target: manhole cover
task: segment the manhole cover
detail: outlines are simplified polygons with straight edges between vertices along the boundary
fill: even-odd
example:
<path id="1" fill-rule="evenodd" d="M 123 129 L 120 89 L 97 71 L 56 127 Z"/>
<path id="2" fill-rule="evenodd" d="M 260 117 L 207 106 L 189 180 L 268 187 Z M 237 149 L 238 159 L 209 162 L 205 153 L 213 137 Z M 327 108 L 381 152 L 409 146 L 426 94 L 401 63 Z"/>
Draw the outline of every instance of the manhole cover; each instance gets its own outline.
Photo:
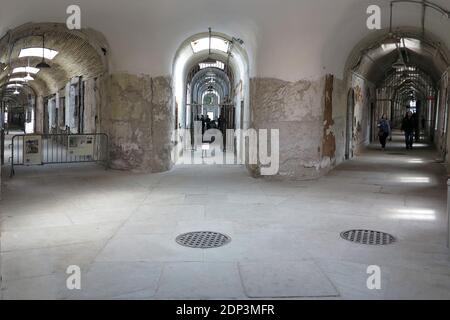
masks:
<path id="1" fill-rule="evenodd" d="M 180 235 L 176 239 L 177 243 L 183 246 L 194 248 L 200 248 L 204 249 L 221 247 L 225 245 L 231 241 L 231 238 L 228 236 L 220 233 L 208 231 L 200 231 L 196 232 L 191 232 Z"/>
<path id="2" fill-rule="evenodd" d="M 356 243 L 368 245 L 386 245 L 394 243 L 396 241 L 395 237 L 389 234 L 383 232 L 368 230 L 350 230 L 341 233 L 341 237 L 346 240 Z"/>

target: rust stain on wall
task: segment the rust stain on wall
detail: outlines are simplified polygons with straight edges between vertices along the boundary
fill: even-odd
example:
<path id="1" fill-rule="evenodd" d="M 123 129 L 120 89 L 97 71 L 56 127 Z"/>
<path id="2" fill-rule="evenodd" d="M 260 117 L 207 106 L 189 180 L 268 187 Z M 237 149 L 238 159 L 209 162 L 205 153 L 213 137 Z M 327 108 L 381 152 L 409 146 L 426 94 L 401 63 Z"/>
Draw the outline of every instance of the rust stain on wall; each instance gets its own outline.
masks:
<path id="1" fill-rule="evenodd" d="M 355 96 L 355 103 L 358 104 L 362 105 L 363 103 L 364 97 L 362 92 L 363 92 L 362 88 L 358 85 L 354 88 Z"/>
<path id="2" fill-rule="evenodd" d="M 333 75 L 326 75 L 325 92 L 325 96 L 324 119 L 324 132 L 322 146 L 323 153 L 322 156 L 324 157 L 328 157 L 332 160 L 335 156 L 336 150 L 336 142 L 335 137 L 332 131 L 332 127 L 334 123 L 332 116 L 333 112 L 332 103 L 332 99 L 334 78 Z"/>

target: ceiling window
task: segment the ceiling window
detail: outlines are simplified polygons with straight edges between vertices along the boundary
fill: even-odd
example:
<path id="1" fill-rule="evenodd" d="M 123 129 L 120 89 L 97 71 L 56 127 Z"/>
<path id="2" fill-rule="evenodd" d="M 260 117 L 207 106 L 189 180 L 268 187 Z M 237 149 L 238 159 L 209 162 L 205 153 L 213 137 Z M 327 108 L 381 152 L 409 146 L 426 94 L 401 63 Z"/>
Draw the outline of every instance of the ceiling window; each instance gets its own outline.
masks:
<path id="1" fill-rule="evenodd" d="M 24 86 L 20 84 L 10 84 L 6 86 L 8 87 L 6 88 L 19 88 Z"/>
<path id="2" fill-rule="evenodd" d="M 211 40 L 211 49 L 214 50 L 218 50 L 227 53 L 228 51 L 229 45 L 229 41 L 222 39 L 223 38 L 212 37 Z M 206 38 L 199 39 L 195 41 L 191 42 L 191 46 L 194 53 L 197 53 L 205 50 L 209 50 L 209 45 L 210 41 L 209 37 L 204 37 Z"/>
<path id="3" fill-rule="evenodd" d="M 211 68 L 218 68 L 224 70 L 224 63 L 220 61 L 216 61 L 215 63 L 200 63 L 199 65 L 200 69 Z"/>
<path id="4" fill-rule="evenodd" d="M 32 67 L 17 67 L 19 68 L 14 68 L 12 73 L 14 74 L 17 73 L 26 73 L 37 74 L 40 70 L 40 69 Z"/>
<path id="5" fill-rule="evenodd" d="M 42 49 L 42 47 L 40 48 L 27 48 L 21 49 L 20 53 L 19 54 L 19 58 L 28 57 L 38 57 L 42 58 L 44 54 L 45 59 L 51 60 L 60 52 L 46 48 Z"/>
<path id="6" fill-rule="evenodd" d="M 397 43 L 390 43 L 382 44 L 381 47 L 384 52 L 391 51 L 397 48 L 397 45 L 401 48 L 415 49 L 419 49 L 421 48 L 421 44 L 420 40 L 409 38 L 400 38 Z"/>
<path id="7" fill-rule="evenodd" d="M 25 79 L 23 78 L 12 78 L 8 81 L 11 82 L 25 82 Z"/>

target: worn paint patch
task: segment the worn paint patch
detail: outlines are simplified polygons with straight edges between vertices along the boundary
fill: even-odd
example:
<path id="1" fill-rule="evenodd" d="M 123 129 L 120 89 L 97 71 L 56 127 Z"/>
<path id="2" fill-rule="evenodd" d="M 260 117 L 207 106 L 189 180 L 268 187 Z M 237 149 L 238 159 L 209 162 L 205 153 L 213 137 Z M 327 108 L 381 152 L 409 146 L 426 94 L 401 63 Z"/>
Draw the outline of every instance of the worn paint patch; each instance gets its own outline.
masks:
<path id="1" fill-rule="evenodd" d="M 121 73 L 111 75 L 109 83 L 110 100 L 109 109 L 106 113 L 107 120 L 104 126 L 110 137 L 111 163 L 114 168 L 121 169 L 155 172 L 167 171 L 171 166 L 171 147 L 170 143 L 172 118 L 171 111 L 171 99 L 172 93 L 169 77 L 159 77 L 153 78 L 146 75 L 133 75 Z"/>
<path id="2" fill-rule="evenodd" d="M 322 148 L 322 157 L 326 158 L 331 159 L 335 158 L 336 148 L 336 140 L 332 128 L 334 124 L 333 117 L 333 89 L 334 77 L 331 75 L 327 75 L 325 82 L 325 96 L 324 119 L 324 130 Z"/>

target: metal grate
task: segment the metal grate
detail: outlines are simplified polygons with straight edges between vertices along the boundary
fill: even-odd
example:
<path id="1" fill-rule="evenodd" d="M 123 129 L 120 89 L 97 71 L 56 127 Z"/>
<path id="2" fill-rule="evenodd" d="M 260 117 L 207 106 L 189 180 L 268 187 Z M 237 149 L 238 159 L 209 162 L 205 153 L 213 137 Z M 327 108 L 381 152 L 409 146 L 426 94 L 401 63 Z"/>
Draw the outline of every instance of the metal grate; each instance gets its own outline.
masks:
<path id="1" fill-rule="evenodd" d="M 176 242 L 181 245 L 186 247 L 206 249 L 211 248 L 215 248 L 223 246 L 230 242 L 231 238 L 228 236 L 220 233 L 208 231 L 200 231 L 196 232 L 191 232 L 180 235 L 176 238 Z"/>
<path id="2" fill-rule="evenodd" d="M 394 243 L 396 241 L 395 237 L 387 233 L 377 231 L 367 230 L 350 230 L 341 233 L 341 237 L 346 240 L 356 243 L 368 245 L 386 245 Z"/>

